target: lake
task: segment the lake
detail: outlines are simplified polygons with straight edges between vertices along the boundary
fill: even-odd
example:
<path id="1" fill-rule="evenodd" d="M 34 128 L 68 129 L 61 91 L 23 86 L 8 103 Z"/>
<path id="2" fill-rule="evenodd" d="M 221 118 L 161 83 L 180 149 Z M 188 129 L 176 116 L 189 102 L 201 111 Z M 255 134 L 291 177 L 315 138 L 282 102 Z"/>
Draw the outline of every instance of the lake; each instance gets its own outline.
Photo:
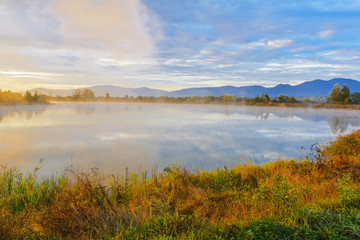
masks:
<path id="1" fill-rule="evenodd" d="M 190 169 L 194 167 L 207 170 L 224 166 L 230 166 L 250 160 L 257 164 L 282 158 L 303 157 L 307 154 L 312 143 L 316 142 L 323 143 L 334 138 L 339 131 L 347 131 L 359 128 L 360 118 L 360 111 L 319 109 L 280 108 L 219 105 L 134 104 L 108 103 L 58 103 L 49 105 L 0 107 L 0 162 L 17 167 L 24 171 L 33 170 L 41 158 L 46 160 L 40 174 L 48 176 L 60 173 L 70 164 L 82 170 L 97 166 L 108 174 L 123 175 L 127 166 L 130 172 L 136 172 L 140 169 L 150 169 L 157 166 L 162 169 L 170 164 L 177 163 Z"/>

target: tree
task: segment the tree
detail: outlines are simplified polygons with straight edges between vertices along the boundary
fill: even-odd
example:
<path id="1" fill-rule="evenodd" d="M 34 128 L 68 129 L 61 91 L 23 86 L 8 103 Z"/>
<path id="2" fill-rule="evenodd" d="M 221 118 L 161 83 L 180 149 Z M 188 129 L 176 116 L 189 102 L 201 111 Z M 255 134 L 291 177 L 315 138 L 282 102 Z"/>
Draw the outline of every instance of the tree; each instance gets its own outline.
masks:
<path id="1" fill-rule="evenodd" d="M 25 97 L 24 95 L 25 100 L 29 103 L 32 103 L 34 99 L 33 98 L 32 93 L 31 95 L 30 91 L 27 90 L 25 93 Z"/>
<path id="2" fill-rule="evenodd" d="M 75 100 L 81 99 L 80 98 L 82 94 L 82 91 L 80 89 L 76 89 L 71 97 Z"/>
<path id="3" fill-rule="evenodd" d="M 343 103 L 348 104 L 349 104 L 350 91 L 346 84 L 344 84 L 341 90 L 342 97 L 343 101 Z"/>
<path id="4" fill-rule="evenodd" d="M 235 102 L 236 100 L 236 95 L 222 95 L 221 98 L 222 98 L 222 102 L 226 103 L 231 102 Z"/>
<path id="5" fill-rule="evenodd" d="M 95 98 L 95 96 L 94 92 L 90 89 L 84 89 L 82 93 L 82 96 L 80 97 L 87 99 L 91 99 Z"/>
<path id="6" fill-rule="evenodd" d="M 332 103 L 343 104 L 345 101 L 347 96 L 348 99 L 350 92 L 347 86 L 345 84 L 342 89 L 338 83 L 336 84 L 335 84 L 327 99 L 330 103 Z"/>
<path id="7" fill-rule="evenodd" d="M 265 92 L 264 98 L 266 103 L 268 103 L 270 100 L 270 98 L 268 94 L 266 93 Z"/>
<path id="8" fill-rule="evenodd" d="M 296 101 L 297 100 L 293 97 L 289 97 L 287 100 L 288 103 L 295 103 Z"/>
<path id="9" fill-rule="evenodd" d="M 355 92 L 351 94 L 350 97 L 350 102 L 353 104 L 360 104 L 360 92 Z"/>
<path id="10" fill-rule="evenodd" d="M 90 89 L 83 89 L 85 90 L 76 89 L 73 94 L 72 97 L 75 100 L 80 100 L 78 99 L 86 100 L 95 98 L 95 96 L 94 92 Z"/>
<path id="11" fill-rule="evenodd" d="M 277 98 L 277 100 L 280 104 L 281 103 L 285 102 L 285 98 L 284 95 L 280 94 Z"/>

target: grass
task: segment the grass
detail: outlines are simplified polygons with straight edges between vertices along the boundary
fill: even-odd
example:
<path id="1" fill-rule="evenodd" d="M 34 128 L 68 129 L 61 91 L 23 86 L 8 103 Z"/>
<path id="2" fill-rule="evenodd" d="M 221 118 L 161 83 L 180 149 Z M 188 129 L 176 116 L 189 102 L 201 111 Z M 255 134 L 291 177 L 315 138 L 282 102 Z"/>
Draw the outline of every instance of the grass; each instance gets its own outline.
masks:
<path id="1" fill-rule="evenodd" d="M 25 174 L 3 164 L 0 169 L 0 239 L 186 239 L 360 239 L 360 130 L 340 137 L 324 146 L 317 148 L 305 159 L 280 160 L 260 165 L 241 164 L 229 169 L 225 167 L 208 171 L 199 171 L 191 172 L 177 165 L 170 166 L 160 173 L 145 171 L 141 174 L 132 174 L 126 173 L 124 177 L 106 176 L 96 169 L 84 173 L 69 169 L 60 177 L 37 179 L 38 167 L 34 172 Z"/>

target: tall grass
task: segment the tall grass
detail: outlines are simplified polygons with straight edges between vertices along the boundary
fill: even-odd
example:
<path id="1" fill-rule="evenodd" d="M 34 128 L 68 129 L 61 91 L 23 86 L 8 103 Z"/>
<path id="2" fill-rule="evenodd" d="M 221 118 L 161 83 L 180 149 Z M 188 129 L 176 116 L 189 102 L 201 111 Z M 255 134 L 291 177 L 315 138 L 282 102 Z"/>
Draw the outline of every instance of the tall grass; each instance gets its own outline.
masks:
<path id="1" fill-rule="evenodd" d="M 202 239 L 360 239 L 360 131 L 355 131 L 319 148 L 312 158 L 301 160 L 281 160 L 260 165 L 248 164 L 241 164 L 229 169 L 225 167 L 208 171 L 199 171 L 191 172 L 177 165 L 170 166 L 160 173 L 145 171 L 139 174 L 126 173 L 124 177 L 106 176 L 96 169 L 83 173 L 70 168 L 60 177 L 38 179 L 38 170 L 25 174 L 5 165 L 0 165 L 0 239 Z"/>

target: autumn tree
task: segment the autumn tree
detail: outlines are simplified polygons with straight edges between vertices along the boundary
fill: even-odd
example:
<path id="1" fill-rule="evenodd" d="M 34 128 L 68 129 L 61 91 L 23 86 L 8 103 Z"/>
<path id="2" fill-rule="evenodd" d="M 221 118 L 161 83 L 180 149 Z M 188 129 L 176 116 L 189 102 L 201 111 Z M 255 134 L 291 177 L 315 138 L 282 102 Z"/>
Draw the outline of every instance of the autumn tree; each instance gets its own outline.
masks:
<path id="1" fill-rule="evenodd" d="M 82 89 L 76 89 L 71 97 L 72 97 L 73 100 L 87 100 L 94 99 L 95 97 L 95 96 L 94 92 L 90 89 L 86 89 L 80 90 Z"/>
<path id="2" fill-rule="evenodd" d="M 80 89 L 76 89 L 72 95 L 71 98 L 72 96 L 73 100 L 77 100 L 80 99 L 82 92 Z"/>
<path id="3" fill-rule="evenodd" d="M 336 84 L 335 84 L 327 99 L 330 103 L 345 104 L 349 103 L 350 91 L 348 87 L 344 84 L 342 89 L 338 83 Z"/>
<path id="4" fill-rule="evenodd" d="M 84 89 L 82 95 L 83 98 L 87 99 L 91 99 L 95 98 L 95 96 L 94 92 L 90 89 Z"/>

